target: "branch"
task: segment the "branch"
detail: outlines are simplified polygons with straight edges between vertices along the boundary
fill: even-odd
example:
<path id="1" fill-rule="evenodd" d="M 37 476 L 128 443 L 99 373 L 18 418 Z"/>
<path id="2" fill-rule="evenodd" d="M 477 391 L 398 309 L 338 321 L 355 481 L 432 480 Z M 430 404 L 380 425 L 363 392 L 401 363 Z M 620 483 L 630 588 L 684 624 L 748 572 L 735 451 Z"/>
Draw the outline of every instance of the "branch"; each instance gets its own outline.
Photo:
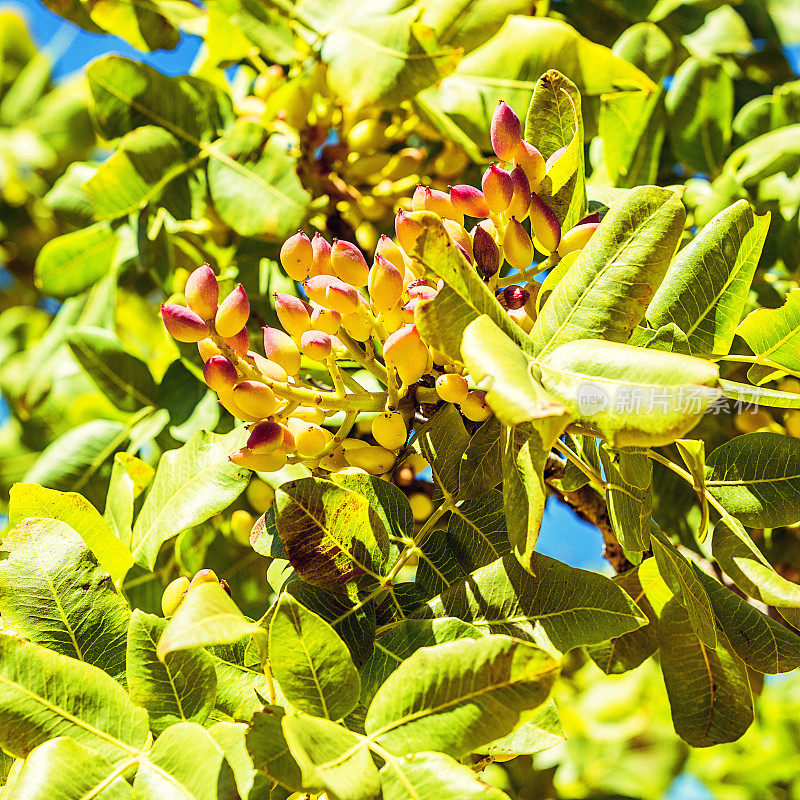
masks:
<path id="1" fill-rule="evenodd" d="M 555 484 L 564 476 L 566 462 L 553 455 L 549 455 L 543 475 L 549 488 L 582 519 L 596 526 L 600 531 L 604 539 L 603 556 L 609 562 L 617 574 L 630 570 L 634 566 L 625 556 L 622 547 L 613 531 L 608 514 L 605 498 L 589 484 L 571 492 L 565 492 Z"/>

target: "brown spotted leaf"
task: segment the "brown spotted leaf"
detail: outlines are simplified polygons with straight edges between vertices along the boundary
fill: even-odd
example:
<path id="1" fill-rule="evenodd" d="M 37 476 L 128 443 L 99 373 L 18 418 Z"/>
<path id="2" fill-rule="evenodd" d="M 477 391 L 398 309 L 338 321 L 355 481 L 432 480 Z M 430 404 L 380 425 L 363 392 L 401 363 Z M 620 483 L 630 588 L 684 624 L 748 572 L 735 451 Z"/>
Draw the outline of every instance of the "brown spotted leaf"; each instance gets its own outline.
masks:
<path id="1" fill-rule="evenodd" d="M 304 478 L 282 484 L 276 495 L 276 527 L 288 559 L 298 574 L 308 583 L 327 588 L 336 588 L 361 574 L 370 574 L 378 578 L 382 576 L 388 550 L 388 535 L 385 528 L 371 507 L 367 498 L 326 480 L 314 478 Z"/>

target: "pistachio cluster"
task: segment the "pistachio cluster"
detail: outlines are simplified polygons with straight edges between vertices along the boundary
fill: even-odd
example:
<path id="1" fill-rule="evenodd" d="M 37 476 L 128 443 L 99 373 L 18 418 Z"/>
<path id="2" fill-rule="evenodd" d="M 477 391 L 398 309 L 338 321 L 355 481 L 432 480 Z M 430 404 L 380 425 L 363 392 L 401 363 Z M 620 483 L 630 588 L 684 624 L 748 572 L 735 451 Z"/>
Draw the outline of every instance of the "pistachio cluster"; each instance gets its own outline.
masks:
<path id="1" fill-rule="evenodd" d="M 456 404 L 467 419 L 479 422 L 492 416 L 483 391 L 472 388 L 463 368 L 424 343 L 414 321 L 418 303 L 434 298 L 443 286 L 431 284 L 412 254 L 423 227 L 415 212 L 434 212 L 466 260 L 493 290 L 511 318 L 528 332 L 536 316 L 534 275 L 586 244 L 599 221 L 587 218 L 563 236 L 557 216 L 537 193 L 560 151 L 546 161 L 538 150 L 522 138 L 520 119 L 502 100 L 492 116 L 491 141 L 500 163 L 491 164 L 484 173 L 480 189 L 467 185 L 453 185 L 448 192 L 418 185 L 408 206 L 398 209 L 395 219 L 396 242 L 383 234 L 377 241 L 370 265 L 357 245 L 341 240 L 330 242 L 317 232 L 311 239 L 302 230 L 288 239 L 280 250 L 280 262 L 287 275 L 302 286 L 304 298 L 279 292 L 274 295 L 274 307 L 281 327 L 263 328 L 263 355 L 252 349 L 247 326 L 251 306 L 243 286 L 237 286 L 220 302 L 218 279 L 207 264 L 190 274 L 185 287 L 187 306 L 162 305 L 162 317 L 169 333 L 180 342 L 196 342 L 204 364 L 204 379 L 230 414 L 250 425 L 246 446 L 231 455 L 232 462 L 259 472 L 272 472 L 297 461 L 327 471 L 355 470 L 377 475 L 389 472 L 407 441 L 409 420 L 416 405 L 441 401 Z M 372 373 L 387 390 L 381 392 L 367 391 L 345 367 L 353 362 Z M 374 444 L 348 436 L 360 413 L 377 412 L 370 423 Z M 329 389 L 303 375 L 304 364 L 324 368 Z M 544 264 L 532 266 L 536 250 L 545 256 Z M 467 216 L 477 221 L 470 231 L 464 226 Z M 339 424 L 335 433 L 328 426 L 335 415 Z"/>

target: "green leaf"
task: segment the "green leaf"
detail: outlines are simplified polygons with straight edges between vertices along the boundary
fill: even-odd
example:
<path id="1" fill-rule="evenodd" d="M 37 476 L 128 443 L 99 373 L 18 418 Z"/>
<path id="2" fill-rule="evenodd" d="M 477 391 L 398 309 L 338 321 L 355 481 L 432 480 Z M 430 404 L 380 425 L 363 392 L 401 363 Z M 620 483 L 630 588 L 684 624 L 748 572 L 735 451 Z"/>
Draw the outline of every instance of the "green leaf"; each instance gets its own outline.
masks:
<path id="1" fill-rule="evenodd" d="M 142 760 L 134 781 L 134 793 L 137 800 L 189 800 L 235 800 L 238 796 L 231 770 L 224 758 L 223 751 L 206 730 L 196 723 L 182 722 L 169 727 L 159 737 L 150 751 L 146 760 Z"/>
<path id="2" fill-rule="evenodd" d="M 147 463 L 127 453 L 115 454 L 103 518 L 109 528 L 117 538 L 126 544 L 130 544 L 134 510 L 134 502 L 149 484 L 156 471 Z"/>
<path id="3" fill-rule="evenodd" d="M 239 723 L 220 721 L 209 727 L 208 731 L 223 751 L 226 759 L 233 772 L 239 796 L 248 800 L 265 800 L 269 797 L 271 782 L 263 772 L 257 770 L 247 749 L 247 740 L 248 726 L 243 723 Z"/>
<path id="4" fill-rule="evenodd" d="M 777 309 L 759 309 L 750 313 L 737 328 L 736 333 L 744 339 L 756 355 L 792 370 L 800 370 L 800 357 L 797 350 L 800 345 L 800 289 L 790 289 L 783 306 Z"/>
<path id="5" fill-rule="evenodd" d="M 539 753 L 565 741 L 565 736 L 555 702 L 551 699 L 539 710 L 524 713 L 522 717 L 525 721 L 521 722 L 509 735 L 480 747 L 479 752 L 496 758 Z"/>
<path id="6" fill-rule="evenodd" d="M 464 330 L 461 346 L 462 359 L 472 379 L 487 392 L 486 399 L 495 415 L 503 425 L 512 426 L 547 417 L 560 417 L 565 415 L 565 409 L 549 395 L 532 376 L 533 361 L 486 315 L 481 315 L 468 324 Z"/>
<path id="7" fill-rule="evenodd" d="M 751 668 L 765 674 L 777 674 L 794 670 L 800 663 L 800 637 L 785 626 L 773 620 L 710 576 L 698 570 L 696 575 L 703 585 L 710 600 L 718 628 L 724 632 L 737 655 Z"/>
<path id="8" fill-rule="evenodd" d="M 466 53 L 478 47 L 497 32 L 509 15 L 516 14 L 526 14 L 531 10 L 527 0 L 431 0 L 424 4 L 420 22 L 432 28 L 440 45 L 460 48 Z"/>
<path id="9" fill-rule="evenodd" d="M 690 624 L 687 611 L 675 600 L 668 602 L 661 614 L 658 625 L 661 656 L 661 666 L 671 706 L 673 723 L 679 736 L 693 747 L 704 747 L 736 740 L 744 733 L 753 721 L 753 706 L 746 666 L 733 651 L 722 631 L 717 633 L 718 644 L 715 650 L 707 648 L 696 636 Z"/>
<path id="10" fill-rule="evenodd" d="M 236 719 L 250 719 L 255 711 L 263 707 L 263 698 L 269 696 L 270 688 L 263 669 L 262 655 L 257 648 L 247 646 L 253 641 L 246 638 L 233 644 L 209 646 L 206 650 L 214 663 L 217 676 L 216 708 L 229 717 Z"/>
<path id="11" fill-rule="evenodd" d="M 306 581 L 316 586 L 335 588 L 363 573 L 379 578 L 385 565 L 388 548 L 388 534 L 366 498 L 326 480 L 314 478 L 303 478 L 284 483 L 279 487 L 275 501 L 276 525 L 288 559 L 299 575 Z"/>
<path id="12" fill-rule="evenodd" d="M 286 144 L 277 136 L 268 138 L 265 146 L 255 153 L 240 152 L 238 145 L 242 135 L 235 129 L 231 135 L 222 139 L 215 147 L 208 169 L 208 186 L 212 201 L 221 219 L 243 236 L 264 236 L 274 239 L 283 239 L 302 224 L 311 198 L 301 184 L 295 169 L 295 161 L 287 152 Z M 264 134 L 263 128 L 252 123 L 239 123 L 240 127 L 246 125 Z"/>
<path id="13" fill-rule="evenodd" d="M 604 165 L 613 185 L 629 187 L 656 183 L 660 156 L 666 132 L 666 116 L 663 104 L 663 90 L 660 86 L 652 92 L 615 92 L 604 95 L 601 99 L 599 122 L 599 134 L 603 141 Z M 658 85 L 672 70 L 673 47 L 667 35 L 653 23 L 643 22 L 628 27 L 612 47 L 614 54 L 631 62 Z"/>
<path id="14" fill-rule="evenodd" d="M 219 644 L 232 644 L 250 635 L 262 646 L 266 646 L 266 630 L 245 617 L 224 589 L 217 583 L 204 583 L 195 587 L 187 594 L 174 615 L 169 620 L 158 642 L 157 657 L 166 662 L 167 655 L 179 651 Z"/>
<path id="15" fill-rule="evenodd" d="M 596 97 L 619 88 L 652 91 L 654 87 L 649 78 L 628 62 L 616 56 L 607 48 L 586 39 L 566 23 L 542 17 L 510 16 L 495 36 L 461 60 L 455 72 L 442 80 L 440 86 L 421 93 L 424 102 L 439 108 L 458 124 L 466 134 L 484 150 L 490 150 L 489 133 L 491 115 L 499 100 L 504 99 L 523 120 L 538 78 L 549 69 L 557 70 L 575 83 L 583 97 Z"/>
<path id="16" fill-rule="evenodd" d="M 250 471 L 233 465 L 228 459 L 230 453 L 242 444 L 244 431 L 235 430 L 223 436 L 200 430 L 181 448 L 167 452 L 161 457 L 155 477 L 133 529 L 131 544 L 135 562 L 152 569 L 162 544 L 182 531 L 199 524 L 230 505 L 242 492 L 249 481 Z"/>
<path id="17" fill-rule="evenodd" d="M 706 460 L 706 487 L 727 511 L 749 527 L 774 527 L 794 524 L 800 517 L 800 442 L 794 437 L 766 431 L 738 436 L 726 442 L 709 454 Z"/>
<path id="18" fill-rule="evenodd" d="M 684 436 L 697 424 L 708 409 L 720 396 L 718 367 L 713 363 L 694 357 L 599 340 L 580 340 L 561 345 L 540 363 L 542 385 L 586 426 L 594 429 L 614 447 L 628 447 L 664 445 Z"/>
<path id="19" fill-rule="evenodd" d="M 3 792 L 4 800 L 32 800 L 36 797 L 51 800 L 81 800 L 85 798 L 100 800 L 133 800 L 132 790 L 121 773 L 136 762 L 133 758 L 123 761 L 121 766 L 116 766 L 107 758 L 65 736 L 61 736 L 45 742 L 32 751 L 24 763 L 16 781 Z"/>
<path id="20" fill-rule="evenodd" d="M 69 489 L 80 491 L 86 486 L 97 471 L 108 458 L 129 439 L 130 428 L 120 423 L 108 420 L 96 419 L 69 430 L 48 445 L 24 476 L 23 481 L 39 484 L 54 489 Z"/>
<path id="21" fill-rule="evenodd" d="M 488 636 L 480 639 L 464 639 L 420 650 L 406 660 L 392 673 L 373 698 L 367 713 L 365 729 L 370 738 L 394 755 L 408 755 L 425 750 L 438 751 L 459 758 L 480 746 L 510 733 L 517 723 L 521 712 L 541 705 L 547 698 L 560 670 L 558 663 L 542 650 L 527 643 L 502 636 Z"/>
<path id="22" fill-rule="evenodd" d="M 503 427 L 494 415 L 480 426 L 470 438 L 460 464 L 459 473 L 459 495 L 465 497 L 476 497 L 497 486 L 502 481 L 502 453 Z"/>
<path id="23" fill-rule="evenodd" d="M 614 583 L 625 591 L 633 601 L 647 615 L 648 623 L 642 627 L 618 637 L 590 646 L 588 652 L 591 658 L 606 675 L 620 674 L 636 668 L 657 651 L 658 646 L 657 627 L 658 619 L 648 593 L 643 586 L 647 580 L 645 576 L 645 565 L 653 566 L 656 559 L 648 559 L 638 566 L 613 578 Z M 666 598 L 673 596 L 666 590 Z"/>
<path id="24" fill-rule="evenodd" d="M 652 463 L 645 453 L 625 450 L 611 452 L 606 446 L 600 446 L 599 452 L 605 474 L 606 486 L 606 500 L 609 516 L 614 532 L 623 548 L 630 551 L 646 551 L 650 545 L 650 531 L 653 500 L 652 495 Z"/>
<path id="25" fill-rule="evenodd" d="M 252 758 L 254 767 L 262 772 L 291 793 L 302 789 L 302 781 L 300 770 L 289 751 L 281 724 L 286 712 L 282 707 L 268 706 L 253 715 L 246 737 L 247 750 Z"/>
<path id="26" fill-rule="evenodd" d="M 178 44 L 180 33 L 171 22 L 169 16 L 164 14 L 161 4 L 147 0 L 131 4 L 117 0 L 97 5 L 80 0 L 69 0 L 65 3 L 59 3 L 54 0 L 49 0 L 46 4 L 53 11 L 87 30 L 94 32 L 104 31 L 124 39 L 139 50 L 172 49 Z"/>
<path id="27" fill-rule="evenodd" d="M 644 314 L 645 306 L 665 275 L 683 229 L 685 212 L 679 197 L 669 190 L 655 187 L 641 187 L 629 191 L 611 207 L 587 245 L 545 302 L 530 333 L 535 353 L 541 358 L 563 343 L 590 338 L 604 339 L 614 342 L 626 342 Z"/>
<path id="28" fill-rule="evenodd" d="M 439 800 L 444 797 L 456 797 L 460 800 L 508 800 L 508 795 L 496 788 L 481 781 L 470 768 L 441 753 L 412 753 L 404 758 L 390 758 L 381 771 L 382 800 Z"/>
<path id="29" fill-rule="evenodd" d="M 40 251 L 36 261 L 35 275 L 37 284 L 45 294 L 63 297 L 77 294 L 89 288 L 108 273 L 114 261 L 120 241 L 116 233 L 107 222 L 99 222 L 91 226 L 56 237 L 45 244 Z"/>
<path id="30" fill-rule="evenodd" d="M 92 203 L 95 217 L 99 220 L 113 220 L 137 211 L 149 203 L 157 202 L 166 186 L 175 178 L 185 173 L 195 165 L 197 160 L 187 161 L 180 142 L 165 128 L 144 124 L 123 136 L 114 152 L 108 159 L 99 165 L 95 173 L 83 186 Z"/>
<path id="31" fill-rule="evenodd" d="M 297 709 L 318 717 L 339 720 L 351 712 L 358 702 L 360 691 L 360 679 L 346 646 L 327 622 L 301 605 L 290 595 L 284 594 L 279 601 L 271 620 L 269 632 L 269 649 L 272 672 L 286 698 Z"/>
<path id="32" fill-rule="evenodd" d="M 533 552 L 541 526 L 546 498 L 546 490 L 543 474 L 548 455 L 552 446 L 562 431 L 567 421 L 563 415 L 542 420 L 537 423 L 528 423 L 505 429 L 503 445 L 503 506 L 509 540 L 520 562 L 527 564 Z"/>
<path id="33" fill-rule="evenodd" d="M 331 800 L 378 800 L 381 794 L 379 774 L 365 742 L 342 726 L 329 721 L 302 714 L 286 714 L 282 720 L 282 727 L 291 755 L 300 767 L 304 789 L 316 792 L 324 791 Z"/>
<path id="34" fill-rule="evenodd" d="M 416 619 L 404 619 L 386 630 L 376 638 L 374 648 L 370 656 L 360 669 L 361 679 L 361 703 L 368 706 L 378 689 L 399 666 L 406 659 L 422 647 L 428 647 L 465 638 L 481 638 L 483 634 L 474 626 L 454 618 L 443 618 L 430 620 Z"/>
<path id="35" fill-rule="evenodd" d="M 141 126 L 152 124 L 166 129 L 191 149 L 211 140 L 233 120 L 233 114 L 230 99 L 224 92 L 206 81 L 192 76 L 167 77 L 151 67 L 116 55 L 109 55 L 94 61 L 85 71 L 94 103 L 94 118 L 103 136 L 108 139 L 118 138 Z"/>
<path id="36" fill-rule="evenodd" d="M 33 483 L 18 483 L 10 489 L 9 514 L 10 523 L 14 525 L 26 518 L 47 518 L 61 521 L 78 533 L 101 566 L 109 573 L 115 584 L 119 584 L 133 564 L 132 556 L 126 545 L 115 536 L 97 510 L 82 496 L 73 492 L 66 493 L 46 488 Z"/>
<path id="37" fill-rule="evenodd" d="M 727 354 L 731 347 L 769 227 L 770 215 L 756 216 L 747 200 L 741 200 L 715 216 L 691 242 L 678 253 L 650 304 L 646 315 L 648 324 L 655 328 L 673 322 L 687 335 L 692 353 Z M 770 330 L 763 321 L 756 330 Z"/>
<path id="38" fill-rule="evenodd" d="M 668 131 L 673 152 L 677 160 L 696 171 L 713 175 L 717 173 L 725 158 L 731 137 L 734 102 L 734 92 L 733 81 L 720 60 L 700 60 L 690 56 L 676 71 L 674 79 L 666 95 L 665 102 L 669 118 Z"/>
<path id="39" fill-rule="evenodd" d="M 693 631 L 704 646 L 714 649 L 717 645 L 714 617 L 709 599 L 697 575 L 698 571 L 691 562 L 679 552 L 672 543 L 654 524 L 650 538 L 654 555 L 660 574 L 677 599 L 686 610 Z"/>
<path id="40" fill-rule="evenodd" d="M 329 478 L 335 483 L 366 498 L 372 510 L 378 517 L 390 536 L 398 538 L 407 537 L 412 534 L 414 525 L 413 517 L 408 499 L 405 493 L 395 485 L 377 476 L 359 474 L 355 475 L 347 475 L 331 473 Z"/>
<path id="41" fill-rule="evenodd" d="M 321 58 L 327 65 L 327 81 L 332 92 L 355 109 L 374 104 L 394 106 L 432 85 L 455 68 L 460 53 L 457 49 L 441 46 L 431 28 L 417 22 L 419 10 L 413 7 L 391 14 L 370 14 L 367 6 L 359 15 L 354 15 L 329 31 L 322 44 Z"/>
<path id="42" fill-rule="evenodd" d="M 550 69 L 538 80 L 527 113 L 525 125 L 525 140 L 536 146 L 547 159 L 562 148 L 566 149 L 548 171 L 536 193 L 555 213 L 564 230 L 570 229 L 585 216 L 586 204 L 584 145 L 584 133 L 580 94 L 574 83 L 556 70 Z"/>
<path id="43" fill-rule="evenodd" d="M 200 650 L 169 652 L 161 662 L 157 655 L 157 645 L 167 621 L 136 609 L 132 614 L 127 635 L 126 670 L 128 692 L 132 702 L 145 708 L 149 712 L 151 729 L 158 735 L 175 723 L 187 721 L 204 723 L 214 705 L 217 681 L 213 662 L 207 654 Z"/>
<path id="44" fill-rule="evenodd" d="M 800 608 L 800 587 L 778 574 L 751 539 L 738 520 L 730 516 L 723 516 L 717 523 L 714 529 L 712 539 L 712 554 L 724 571 L 742 591 L 765 604 L 777 607 L 781 614 L 795 626 L 800 625 L 800 613 L 796 609 Z"/>
<path id="45" fill-rule="evenodd" d="M 2 548 L 8 555 L 0 563 L 0 611 L 6 633 L 23 637 L 51 650 L 93 665 L 117 679 L 123 678 L 125 670 L 125 639 L 130 612 L 124 598 L 115 590 L 109 574 L 97 562 L 79 535 L 65 523 L 54 519 L 28 519 L 19 523 L 4 537 Z"/>
<path id="46" fill-rule="evenodd" d="M 647 618 L 630 599 L 626 593 L 609 579 L 599 574 L 574 568 L 539 553 L 534 553 L 527 572 L 511 554 L 477 570 L 466 580 L 452 586 L 428 604 L 434 617 L 458 617 L 486 632 L 501 633 L 535 642 L 551 651 L 565 652 L 576 646 L 592 644 L 635 630 L 648 622 Z"/>
<path id="47" fill-rule="evenodd" d="M 144 406 L 158 407 L 158 392 L 150 370 L 145 362 L 128 352 L 124 344 L 112 333 L 97 327 L 79 327 L 70 331 L 66 338 L 73 355 L 101 391 L 122 411 L 133 411 Z"/>
<path id="48" fill-rule="evenodd" d="M 112 761 L 136 754 L 143 748 L 149 735 L 146 711 L 133 705 L 120 685 L 100 669 L 8 635 L 0 634 L 0 744 L 5 751 L 22 758 L 44 741 L 61 736 L 68 736 Z"/>
<path id="49" fill-rule="evenodd" d="M 698 532 L 698 539 L 701 543 L 706 537 L 708 529 L 708 520 L 709 516 L 707 492 L 705 482 L 705 446 L 702 440 L 686 439 L 688 440 L 677 440 L 675 443 L 679 453 L 691 475 L 693 482 L 693 487 L 698 496 L 701 510 L 701 519 Z"/>
<path id="50" fill-rule="evenodd" d="M 762 406 L 789 409 L 795 409 L 800 408 L 800 395 L 792 392 L 786 392 L 762 388 L 727 380 L 721 378 L 720 383 L 724 396 L 752 406 Z"/>
<path id="51" fill-rule="evenodd" d="M 437 487 L 437 497 L 456 497 L 460 487 L 459 464 L 460 460 L 467 447 L 469 440 L 461 415 L 453 405 L 448 404 L 441 409 L 426 423 L 416 431 L 415 441 L 419 443 L 421 452 L 431 466 L 432 478 Z"/>
<path id="52" fill-rule="evenodd" d="M 717 55 L 741 56 L 754 52 L 752 37 L 744 20 L 731 6 L 726 4 L 712 10 L 707 15 L 702 25 L 690 34 L 682 36 L 682 43 L 692 55 L 701 58 L 707 58 Z"/>

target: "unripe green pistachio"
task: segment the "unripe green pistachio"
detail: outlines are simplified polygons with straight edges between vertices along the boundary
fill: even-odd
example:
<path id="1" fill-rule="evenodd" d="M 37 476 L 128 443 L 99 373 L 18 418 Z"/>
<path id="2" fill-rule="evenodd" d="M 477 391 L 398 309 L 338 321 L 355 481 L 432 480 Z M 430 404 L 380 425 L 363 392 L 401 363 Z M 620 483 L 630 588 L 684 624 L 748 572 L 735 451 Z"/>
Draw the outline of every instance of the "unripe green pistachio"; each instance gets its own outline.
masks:
<path id="1" fill-rule="evenodd" d="M 499 213 L 506 211 L 512 199 L 514 190 L 514 184 L 509 172 L 501 168 L 495 164 L 491 164 L 484 173 L 482 180 L 482 189 L 487 206 L 492 212 Z"/>
<path id="2" fill-rule="evenodd" d="M 287 239 L 282 246 L 280 253 L 280 260 L 284 270 L 289 277 L 296 281 L 302 281 L 307 277 L 313 266 L 314 255 L 311 241 L 304 232 L 298 230 L 298 233 Z"/>
<path id="3" fill-rule="evenodd" d="M 453 240 L 462 250 L 470 263 L 473 261 L 473 254 L 472 241 L 469 234 L 463 226 L 455 221 L 450 219 L 444 218 L 442 221 L 443 226 Z"/>
<path id="4" fill-rule="evenodd" d="M 373 310 L 377 313 L 384 313 L 389 311 L 397 305 L 402 295 L 403 289 L 403 281 L 402 274 L 389 259 L 380 254 L 376 253 L 375 262 L 369 273 L 368 287 Z"/>
<path id="5" fill-rule="evenodd" d="M 434 505 L 430 497 L 426 494 L 422 492 L 414 492 L 408 496 L 408 499 L 414 521 L 418 523 L 426 521 L 434 511 Z"/>
<path id="6" fill-rule="evenodd" d="M 369 340 L 373 330 L 371 321 L 359 310 L 352 313 L 343 315 L 341 326 L 348 335 L 355 340 L 361 342 L 365 342 Z"/>
<path id="7" fill-rule="evenodd" d="M 423 230 L 422 224 L 410 217 L 407 213 L 400 209 L 397 213 L 395 219 L 395 229 L 398 241 L 405 253 L 410 255 L 413 251 L 416 242 Z"/>
<path id="8" fill-rule="evenodd" d="M 384 357 L 387 364 L 394 366 L 404 384 L 409 385 L 417 382 L 425 373 L 428 365 L 429 351 L 423 342 L 415 325 L 409 323 L 388 336 L 384 348 Z"/>
<path id="9" fill-rule="evenodd" d="M 318 457 L 329 443 L 330 439 L 330 434 L 323 428 L 317 424 L 300 420 L 295 420 L 291 427 L 295 440 L 295 447 L 297 454 L 304 458 L 312 459 Z"/>
<path id="10" fill-rule="evenodd" d="M 240 408 L 235 401 L 232 387 L 224 387 L 217 391 L 218 401 L 230 414 L 236 418 L 246 422 L 258 422 L 262 417 L 251 414 Z"/>
<path id="11" fill-rule="evenodd" d="M 191 580 L 188 590 L 190 591 L 202 584 L 209 583 L 219 583 L 219 579 L 215 572 L 211 569 L 206 568 L 198 571 Z"/>
<path id="12" fill-rule="evenodd" d="M 174 304 L 163 304 L 161 308 L 161 316 L 168 333 L 176 340 L 182 342 L 198 342 L 206 338 L 209 333 L 209 328 L 205 321 L 193 311 L 186 307 Z"/>
<path id="13" fill-rule="evenodd" d="M 249 504 L 257 513 L 262 514 L 269 510 L 273 504 L 275 496 L 275 491 L 271 486 L 259 478 L 253 477 L 248 485 L 246 492 L 246 496 Z"/>
<path id="14" fill-rule="evenodd" d="M 242 357 L 248 352 L 250 344 L 249 334 L 246 328 L 242 328 L 237 334 L 229 337 L 224 337 L 225 343 L 235 352 Z"/>
<path id="15" fill-rule="evenodd" d="M 482 191 L 472 186 L 464 184 L 450 186 L 450 199 L 453 206 L 460 212 L 469 216 L 477 218 L 486 218 L 491 213 Z"/>
<path id="16" fill-rule="evenodd" d="M 368 280 L 369 268 L 366 261 L 359 248 L 349 242 L 335 239 L 331 252 L 331 262 L 334 274 L 341 280 L 348 284 L 357 287 L 366 285 Z"/>
<path id="17" fill-rule="evenodd" d="M 521 167 L 518 166 L 513 168 L 510 173 L 512 178 L 514 188 L 511 202 L 506 212 L 508 216 L 514 217 L 519 221 L 523 221 L 529 212 L 531 197 L 531 192 L 529 182 L 525 173 Z"/>
<path id="18" fill-rule="evenodd" d="M 246 447 L 255 453 L 262 454 L 270 453 L 283 445 L 284 441 L 284 427 L 273 421 L 264 421 L 255 425 L 250 429 Z"/>
<path id="19" fill-rule="evenodd" d="M 384 234 L 382 234 L 377 243 L 375 250 L 375 259 L 379 255 L 386 259 L 402 274 L 405 268 L 405 263 L 403 253 L 394 241 Z"/>
<path id="20" fill-rule="evenodd" d="M 166 618 L 173 616 L 182 602 L 190 587 L 190 581 L 186 576 L 181 576 L 170 582 L 164 590 L 161 600 L 162 615 Z"/>
<path id="21" fill-rule="evenodd" d="M 265 384 L 252 380 L 244 380 L 237 383 L 233 388 L 233 398 L 236 405 L 248 414 L 259 419 L 265 419 L 276 412 L 280 404 L 271 388 Z"/>
<path id="22" fill-rule="evenodd" d="M 193 271 L 187 279 L 184 292 L 187 300 L 188 306 L 204 320 L 210 320 L 214 318 L 217 310 L 219 291 L 217 280 L 214 272 L 208 264 L 204 264 Z"/>
<path id="23" fill-rule="evenodd" d="M 463 225 L 464 219 L 464 214 L 455 208 L 450 198 L 449 193 L 427 187 L 424 192 L 423 209 L 436 214 L 444 219 L 448 219 L 455 222 L 459 225 Z"/>
<path id="24" fill-rule="evenodd" d="M 493 415 L 486 401 L 486 391 L 472 390 L 465 399 L 461 402 L 460 407 L 462 414 L 470 420 L 476 422 L 481 422 L 486 420 Z"/>
<path id="25" fill-rule="evenodd" d="M 318 306 L 313 309 L 311 316 L 311 328 L 334 336 L 340 329 L 342 319 L 342 315 L 337 311 L 325 308 L 321 306 Z"/>
<path id="26" fill-rule="evenodd" d="M 232 388 L 238 379 L 238 375 L 235 367 L 228 359 L 221 355 L 215 355 L 205 362 L 203 370 L 204 379 L 206 383 L 213 391 L 218 392 L 227 388 Z"/>
<path id="27" fill-rule="evenodd" d="M 287 454 L 281 447 L 269 453 L 265 454 L 257 454 L 245 448 L 236 451 L 230 455 L 229 460 L 236 465 L 259 472 L 274 472 L 283 468 L 287 462 Z"/>
<path id="28" fill-rule="evenodd" d="M 267 359 L 280 365 L 289 376 L 297 375 L 300 371 L 301 361 L 301 354 L 296 344 L 284 331 L 269 327 L 263 327 L 264 348 Z"/>
<path id="29" fill-rule="evenodd" d="M 417 185 L 411 199 L 411 209 L 415 212 L 421 211 L 425 209 L 425 192 L 427 187 L 423 185 Z"/>
<path id="30" fill-rule="evenodd" d="M 330 255 L 331 255 L 331 246 L 321 234 L 316 233 L 312 240 L 312 253 L 313 255 L 312 266 L 309 272 L 309 277 L 313 277 L 319 275 L 329 275 L 333 274 Z"/>
<path id="31" fill-rule="evenodd" d="M 235 540 L 241 545 L 246 546 L 250 546 L 250 535 L 255 522 L 254 518 L 248 511 L 241 509 L 236 509 L 231 516 L 231 532 Z"/>
<path id="32" fill-rule="evenodd" d="M 284 293 L 274 293 L 273 297 L 275 310 L 282 327 L 292 337 L 300 336 L 311 327 L 311 307 L 302 300 L 292 295 Z"/>
<path id="33" fill-rule="evenodd" d="M 396 450 L 404 446 L 408 437 L 408 433 L 405 422 L 401 414 L 397 412 L 385 412 L 378 415 L 372 420 L 371 427 L 371 432 L 377 443 L 388 450 Z"/>
<path id="34" fill-rule="evenodd" d="M 473 254 L 475 263 L 482 276 L 487 280 L 493 276 L 499 271 L 500 265 L 500 251 L 493 237 L 488 233 L 484 227 L 479 225 L 475 227 L 473 234 Z"/>
<path id="35" fill-rule="evenodd" d="M 222 355 L 221 351 L 213 341 L 211 338 L 206 338 L 197 342 L 198 351 L 201 359 L 204 362 L 208 361 L 213 355 Z"/>
<path id="36" fill-rule="evenodd" d="M 595 222 L 591 222 L 577 225 L 565 233 L 563 235 L 557 248 L 558 255 L 563 257 L 569 253 L 584 248 L 595 231 L 599 227 L 599 223 Z"/>
<path id="37" fill-rule="evenodd" d="M 345 315 L 357 310 L 359 303 L 359 295 L 354 287 L 335 277 L 324 275 L 319 275 L 309 279 L 303 284 L 310 299 L 317 304 Z"/>
<path id="38" fill-rule="evenodd" d="M 530 237 L 525 229 L 513 216 L 506 226 L 503 241 L 504 257 L 510 265 L 520 271 L 525 269 L 531 264 L 533 257 L 533 246 Z"/>
<path id="39" fill-rule="evenodd" d="M 332 349 L 332 340 L 330 335 L 321 331 L 309 330 L 302 334 L 300 341 L 300 349 L 303 354 L 315 361 L 323 362 L 330 357 Z"/>
<path id="40" fill-rule="evenodd" d="M 380 446 L 367 446 L 353 449 L 345 450 L 345 458 L 350 466 L 361 468 L 371 475 L 382 475 L 389 471 L 394 465 L 396 458 L 392 451 Z"/>
<path id="41" fill-rule="evenodd" d="M 514 110 L 500 99 L 493 113 L 490 128 L 490 137 L 493 150 L 501 161 L 508 161 L 512 159 L 519 146 L 521 139 L 521 122 Z"/>
<path id="42" fill-rule="evenodd" d="M 531 199 L 530 212 L 531 229 L 538 242 L 543 246 L 548 254 L 553 252 L 558 248 L 561 238 L 561 228 L 557 217 L 550 207 L 537 195 L 533 194 Z"/>
<path id="43" fill-rule="evenodd" d="M 231 337 L 236 335 L 244 328 L 249 317 L 250 309 L 249 299 L 243 287 L 239 284 L 234 289 L 222 302 L 218 307 L 215 318 L 215 326 L 218 334 L 223 337 Z"/>
<path id="44" fill-rule="evenodd" d="M 531 191 L 536 192 L 540 185 L 546 174 L 546 163 L 544 158 L 540 151 L 534 146 L 523 140 L 521 140 L 514 155 L 514 162 L 523 169 L 528 179 Z"/>
<path id="45" fill-rule="evenodd" d="M 461 375 L 454 373 L 446 373 L 439 376 L 436 380 L 435 387 L 438 395 L 443 401 L 451 403 L 460 403 L 467 397 L 469 389 L 467 381 Z"/>

